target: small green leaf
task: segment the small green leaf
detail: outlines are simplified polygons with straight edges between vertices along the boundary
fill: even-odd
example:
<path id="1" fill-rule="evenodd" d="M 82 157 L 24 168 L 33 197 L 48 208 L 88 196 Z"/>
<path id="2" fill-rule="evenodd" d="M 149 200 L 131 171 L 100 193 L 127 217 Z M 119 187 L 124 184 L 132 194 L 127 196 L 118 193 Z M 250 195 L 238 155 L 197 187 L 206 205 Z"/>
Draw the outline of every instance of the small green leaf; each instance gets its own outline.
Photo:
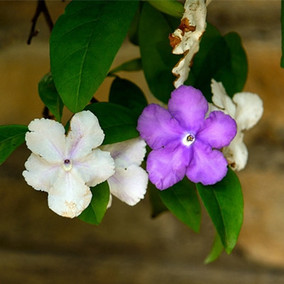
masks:
<path id="1" fill-rule="evenodd" d="M 211 250 L 209 254 L 206 258 L 205 260 L 205 264 L 208 264 L 213 262 L 220 256 L 223 251 L 224 248 L 221 240 L 218 234 L 216 234 L 214 242 Z"/>
<path id="2" fill-rule="evenodd" d="M 151 182 L 149 182 L 147 192 L 148 192 L 152 210 L 151 217 L 154 218 L 166 211 L 168 211 L 168 209 L 164 204 L 161 199 L 159 191 Z"/>
<path id="3" fill-rule="evenodd" d="M 243 220 L 243 197 L 240 183 L 235 173 L 230 169 L 228 170 L 227 176 L 221 181 L 214 185 L 209 186 L 205 186 L 199 183 L 196 186 L 203 203 L 221 239 L 223 245 L 227 253 L 231 253 L 236 244 L 242 224 Z"/>
<path id="4" fill-rule="evenodd" d="M 162 14 L 147 3 L 146 2 L 143 6 L 140 19 L 139 30 L 139 40 L 142 63 L 145 77 L 149 87 L 154 96 L 165 103 L 167 103 L 171 93 L 174 89 L 173 83 L 175 79 L 171 71 L 179 60 L 179 56 L 173 55 L 171 46 L 170 46 L 168 37 L 179 24 L 178 20 Z"/>
<path id="5" fill-rule="evenodd" d="M 125 79 L 122 79 L 118 77 L 116 77 L 111 86 L 109 97 L 109 102 L 118 104 L 124 106 L 128 108 L 138 117 L 141 113 L 143 109 L 147 106 L 147 101 L 141 89 L 136 85 L 130 81 Z"/>
<path id="6" fill-rule="evenodd" d="M 63 107 L 64 106 L 62 101 L 56 89 L 51 73 L 47 73 L 40 81 L 38 85 L 38 89 L 39 95 L 41 99 L 45 105 L 54 115 L 56 119 L 60 122 L 62 117 Z"/>
<path id="7" fill-rule="evenodd" d="M 106 76 L 114 58 L 123 41 L 127 34 L 129 26 L 138 7 L 138 1 L 135 0 L 126 2 L 117 0 L 118 1 L 73 1 L 68 4 L 64 13 L 57 21 L 53 29 L 50 40 L 50 50 L 51 70 L 56 88 L 64 103 L 72 112 L 77 112 L 82 110 L 90 100 Z"/>
<path id="8" fill-rule="evenodd" d="M 92 199 L 90 205 L 77 217 L 81 220 L 91 224 L 98 225 L 100 224 L 105 214 L 109 200 L 110 194 L 109 187 L 107 182 L 105 182 L 100 184 L 95 187 L 91 188 L 92 194 Z"/>
<path id="9" fill-rule="evenodd" d="M 87 106 L 86 109 L 94 113 L 97 117 L 99 121 L 100 125 L 103 130 L 105 134 L 105 138 L 103 144 L 110 144 L 127 140 L 133 138 L 140 136 L 136 129 L 137 125 L 137 121 L 136 117 L 133 112 L 126 108 L 122 106 L 115 104 L 102 102 L 100 103 L 95 103 Z"/>
<path id="10" fill-rule="evenodd" d="M 180 18 L 183 16 L 184 10 L 183 4 L 175 0 L 148 0 L 149 3 L 154 7 L 160 11 L 171 16 L 178 17 L 176 18 Z"/>
<path id="11" fill-rule="evenodd" d="M 28 126 L 18 125 L 9 125 L 5 126 L 0 126 L 0 165 L 6 160 L 15 149 L 25 142 L 25 135 L 28 130 Z"/>
<path id="12" fill-rule="evenodd" d="M 109 72 L 109 75 L 111 75 L 120 71 L 138 71 L 142 69 L 142 67 L 141 58 L 135 58 L 137 59 L 133 59 L 126 62 L 113 69 Z"/>
<path id="13" fill-rule="evenodd" d="M 283 68 L 284 68 L 284 0 L 281 0 L 281 31 L 282 43 L 281 41 L 282 49 L 282 54 L 280 66 Z"/>
<path id="14" fill-rule="evenodd" d="M 181 221 L 191 228 L 193 231 L 198 232 L 200 227 L 201 217 L 201 210 L 199 201 L 197 196 L 196 189 L 193 183 L 192 183 L 185 177 L 182 181 L 167 189 L 160 192 L 160 196 L 163 202 L 172 213 Z"/>

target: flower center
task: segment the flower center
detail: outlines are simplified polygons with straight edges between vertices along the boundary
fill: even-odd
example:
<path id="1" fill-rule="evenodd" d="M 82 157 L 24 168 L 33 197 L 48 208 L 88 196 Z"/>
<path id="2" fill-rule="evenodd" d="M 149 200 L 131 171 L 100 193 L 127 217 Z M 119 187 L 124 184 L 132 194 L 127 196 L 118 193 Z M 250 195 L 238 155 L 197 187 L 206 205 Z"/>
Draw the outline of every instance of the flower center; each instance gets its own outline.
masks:
<path id="1" fill-rule="evenodd" d="M 195 136 L 192 134 L 186 134 L 183 138 L 182 143 L 186 146 L 190 146 L 195 140 Z"/>
<path id="2" fill-rule="evenodd" d="M 72 168 L 72 161 L 68 159 L 65 159 L 63 165 L 64 170 L 66 171 L 70 171 Z"/>

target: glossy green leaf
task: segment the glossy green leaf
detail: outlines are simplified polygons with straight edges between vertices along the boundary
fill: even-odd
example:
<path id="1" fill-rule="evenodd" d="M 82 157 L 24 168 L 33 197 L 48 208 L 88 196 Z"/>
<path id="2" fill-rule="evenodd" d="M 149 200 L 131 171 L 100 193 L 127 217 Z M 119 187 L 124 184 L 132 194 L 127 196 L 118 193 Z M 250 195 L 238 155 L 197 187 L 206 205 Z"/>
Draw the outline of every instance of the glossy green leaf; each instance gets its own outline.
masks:
<path id="1" fill-rule="evenodd" d="M 240 39 L 238 35 L 234 33 L 230 33 L 223 37 L 216 28 L 209 24 L 202 38 L 199 52 L 194 56 L 193 65 L 189 74 L 189 78 L 186 82 L 187 85 L 192 85 L 201 90 L 206 97 L 208 101 L 211 101 L 212 94 L 211 91 L 211 82 L 212 78 L 223 83 L 226 90 L 230 96 L 242 90 L 246 81 L 247 75 L 247 58 Z"/>
<path id="2" fill-rule="evenodd" d="M 72 1 L 66 8 L 65 12 L 57 21 L 52 32 L 50 40 L 50 50 L 51 70 L 56 88 L 64 103 L 72 112 L 77 112 L 82 110 L 90 100 L 106 76 L 114 58 L 126 35 L 132 19 L 138 7 L 138 1 Z"/>
<path id="3" fill-rule="evenodd" d="M 200 227 L 201 217 L 201 210 L 199 200 L 197 196 L 196 189 L 193 183 L 192 183 L 185 177 L 182 181 L 167 189 L 160 192 L 160 196 L 163 202 L 166 206 L 177 218 L 188 226 L 196 232 L 198 232 Z"/>
<path id="4" fill-rule="evenodd" d="M 183 4 L 175 0 L 148 0 L 149 3 L 154 7 L 160 11 L 171 16 L 178 17 L 176 18 L 180 18 L 183 16 L 184 10 Z"/>
<path id="5" fill-rule="evenodd" d="M 122 79 L 118 77 L 116 77 L 113 82 L 111 86 L 109 97 L 109 102 L 117 104 L 124 106 L 128 108 L 138 117 L 142 112 L 145 106 L 147 106 L 147 101 L 141 89 L 136 85 L 130 81 L 125 79 Z"/>
<path id="6" fill-rule="evenodd" d="M 95 187 L 91 188 L 92 194 L 92 199 L 90 205 L 77 217 L 81 220 L 91 224 L 98 225 L 100 224 L 105 214 L 109 200 L 110 194 L 109 187 L 107 182 L 105 182 L 100 184 Z"/>
<path id="7" fill-rule="evenodd" d="M 164 204 L 161 199 L 160 194 L 160 190 L 159 190 L 150 182 L 149 181 L 147 191 L 149 195 L 150 202 L 152 211 L 151 213 L 151 217 L 154 218 L 166 211 L 168 211 L 168 209 Z"/>
<path id="8" fill-rule="evenodd" d="M 243 197 L 240 183 L 235 173 L 230 169 L 229 169 L 226 177 L 221 181 L 214 185 L 210 186 L 205 186 L 199 183 L 196 186 L 203 203 L 219 235 L 226 252 L 230 253 L 236 244 L 243 220 Z"/>
<path id="9" fill-rule="evenodd" d="M 51 73 L 47 73 L 40 81 L 38 85 L 38 89 L 39 95 L 41 99 L 45 105 L 54 115 L 57 120 L 61 121 L 63 109 L 64 106 L 62 101 L 56 89 Z"/>
<path id="10" fill-rule="evenodd" d="M 212 248 L 208 256 L 207 256 L 205 260 L 205 264 L 209 264 L 209 263 L 213 262 L 220 256 L 224 249 L 222 242 L 218 234 L 216 234 Z"/>
<path id="11" fill-rule="evenodd" d="M 224 36 L 225 42 L 228 49 L 228 57 L 227 62 L 218 72 L 214 77 L 217 81 L 221 81 L 225 87 L 226 91 L 231 97 L 236 93 L 242 91 L 246 82 L 248 70 L 248 66 L 246 54 L 242 45 L 240 36 L 236 33 L 229 33 Z"/>
<path id="12" fill-rule="evenodd" d="M 139 26 L 139 22 L 141 10 L 142 3 L 140 2 L 139 8 L 137 10 L 130 25 L 130 27 L 128 33 L 128 38 L 131 43 L 137 46 L 139 45 L 138 30 Z"/>
<path id="13" fill-rule="evenodd" d="M 142 67 L 141 58 L 137 58 L 130 60 L 124 63 L 123 63 L 117 67 L 113 69 L 109 72 L 109 75 L 111 75 L 120 71 L 138 71 L 142 69 Z"/>
<path id="14" fill-rule="evenodd" d="M 171 53 L 172 49 L 169 43 L 168 35 L 172 33 L 179 24 L 179 20 L 169 17 L 167 17 L 155 9 L 146 2 L 143 6 L 140 19 L 139 30 L 139 40 L 142 63 L 145 77 L 149 87 L 154 96 L 165 103 L 167 103 L 171 93 L 174 89 L 173 83 L 175 79 L 171 71 L 178 61 L 180 57 Z"/>
<path id="15" fill-rule="evenodd" d="M 97 117 L 99 121 L 100 125 L 103 130 L 105 134 L 105 138 L 102 144 L 110 144 L 127 140 L 133 138 L 140 136 L 136 129 L 137 125 L 137 119 L 133 112 L 126 108 L 117 104 L 107 103 L 101 102 L 103 103 L 95 103 L 87 106 L 86 109 L 92 111 Z"/>
<path id="16" fill-rule="evenodd" d="M 282 45 L 282 53 L 281 62 L 280 64 L 283 69 L 284 67 L 284 0 L 281 0 L 281 29 Z"/>
<path id="17" fill-rule="evenodd" d="M 6 160 L 15 149 L 25 142 L 25 135 L 28 130 L 28 126 L 18 125 L 7 125 L 3 126 L 0 126 L 0 165 Z"/>

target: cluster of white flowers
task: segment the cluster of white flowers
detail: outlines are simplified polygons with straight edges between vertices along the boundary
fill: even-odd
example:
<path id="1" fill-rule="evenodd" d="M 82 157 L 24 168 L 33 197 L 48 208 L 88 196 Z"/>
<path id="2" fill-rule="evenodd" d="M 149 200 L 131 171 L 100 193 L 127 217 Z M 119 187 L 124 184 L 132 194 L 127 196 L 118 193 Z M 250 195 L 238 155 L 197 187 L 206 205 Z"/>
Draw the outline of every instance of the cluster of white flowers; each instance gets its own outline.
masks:
<path id="1" fill-rule="evenodd" d="M 62 216 L 72 218 L 81 214 L 87 207 L 91 201 L 92 195 L 90 188 L 107 180 L 110 189 L 110 193 L 129 205 L 134 205 L 142 199 L 145 195 L 148 181 L 147 173 L 140 166 L 146 153 L 146 144 L 142 139 L 138 138 L 110 145 L 101 146 L 104 139 L 104 134 L 95 115 L 89 111 L 83 111 L 74 115 L 70 123 L 70 131 L 65 136 L 65 130 L 62 124 L 52 120 L 42 118 L 33 120 L 28 126 L 29 130 L 26 135 L 26 140 L 27 146 L 32 152 L 25 165 L 26 170 L 22 173 L 28 184 L 37 190 L 48 192 L 48 204 L 51 210 Z"/>

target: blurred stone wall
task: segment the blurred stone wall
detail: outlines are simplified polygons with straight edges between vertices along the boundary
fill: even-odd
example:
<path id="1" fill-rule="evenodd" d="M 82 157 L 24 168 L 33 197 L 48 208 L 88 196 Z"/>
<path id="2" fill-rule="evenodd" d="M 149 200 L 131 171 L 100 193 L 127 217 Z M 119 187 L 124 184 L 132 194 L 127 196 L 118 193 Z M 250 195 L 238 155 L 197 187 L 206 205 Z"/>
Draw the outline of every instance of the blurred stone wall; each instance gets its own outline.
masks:
<path id="1" fill-rule="evenodd" d="M 133 209 L 116 200 L 104 219 L 103 224 L 97 228 L 76 220 L 69 220 L 59 217 L 48 209 L 46 195 L 35 191 L 26 185 L 21 175 L 24 162 L 30 153 L 22 146 L 0 169 L 0 283 L 18 283 L 23 279 L 30 283 L 58 283 L 77 281 L 103 283 L 174 283 L 240 283 L 240 279 L 245 283 L 283 283 L 283 271 L 279 269 L 275 275 L 275 267 L 284 267 L 284 180 L 283 176 L 284 154 L 284 109 L 283 98 L 284 80 L 283 71 L 279 65 L 281 55 L 280 44 L 280 1 L 237 1 L 229 0 L 223 1 L 213 0 L 208 9 L 208 20 L 219 28 L 223 32 L 236 31 L 241 35 L 249 62 L 249 73 L 245 90 L 258 93 L 263 100 L 265 109 L 262 121 L 245 136 L 250 154 L 247 169 L 239 174 L 243 187 L 245 202 L 245 220 L 238 247 L 231 256 L 223 255 L 217 263 L 209 267 L 203 266 L 202 262 L 209 250 L 214 235 L 212 226 L 204 211 L 202 230 L 199 235 L 194 234 L 170 214 L 165 214 L 155 220 L 150 219 L 150 207 L 147 199 Z M 27 124 L 36 117 L 40 117 L 43 106 L 37 94 L 37 84 L 41 77 L 49 71 L 49 55 L 48 45 L 49 31 L 41 15 L 37 26 L 40 31 L 29 47 L 26 43 L 36 5 L 36 1 L 0 1 L 0 124 L 10 124 L 14 123 Z M 128 59 L 139 56 L 139 50 L 126 42 L 115 60 L 114 66 Z M 59 1 L 47 1 L 53 21 L 64 11 L 66 3 Z M 120 74 L 136 81 L 145 92 L 150 95 L 142 73 L 136 72 L 129 74 Z M 101 99 L 106 100 L 111 79 L 107 79 L 98 92 Z M 266 266 L 259 266 L 254 263 L 261 263 Z M 64 116 L 70 116 L 67 110 Z"/>

